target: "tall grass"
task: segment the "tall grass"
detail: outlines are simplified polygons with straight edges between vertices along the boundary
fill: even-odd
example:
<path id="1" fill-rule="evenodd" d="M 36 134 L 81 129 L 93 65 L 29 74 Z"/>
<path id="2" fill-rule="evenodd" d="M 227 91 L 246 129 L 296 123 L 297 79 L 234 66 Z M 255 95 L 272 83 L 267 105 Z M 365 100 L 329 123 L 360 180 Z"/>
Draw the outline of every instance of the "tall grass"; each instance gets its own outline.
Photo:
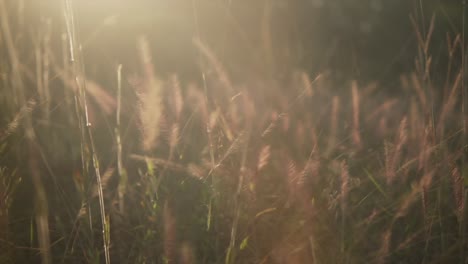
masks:
<path id="1" fill-rule="evenodd" d="M 89 117 L 87 91 L 87 83 L 83 58 L 81 51 L 81 42 L 77 39 L 76 30 L 76 22 L 74 17 L 73 0 L 64 0 L 64 14 L 66 22 L 70 53 L 70 62 L 72 65 L 72 73 L 76 83 L 75 97 L 76 111 L 78 124 L 81 134 L 81 143 L 82 149 L 81 158 L 83 161 L 91 159 L 94 170 L 94 175 L 96 178 L 96 185 L 99 201 L 100 214 L 105 263 L 110 264 L 110 255 L 109 251 L 110 239 L 110 224 L 105 209 L 103 189 L 103 180 L 101 176 L 101 172 L 92 130 L 92 125 Z M 83 162 L 82 173 L 89 173 L 87 166 Z"/>
<path id="2" fill-rule="evenodd" d="M 108 66 L 112 81 L 106 85 L 91 79 L 78 33 L 78 20 L 71 0 L 64 1 L 63 22 L 65 26 L 54 40 L 53 20 L 47 20 L 40 26 L 44 33 L 28 48 L 20 38 L 34 37 L 21 30 L 12 31 L 21 24 L 7 13 L 17 5 L 0 0 L 0 47 L 8 57 L 0 61 L 2 79 L 0 135 L 0 261 L 7 263 L 37 262 L 48 263 L 357 263 L 467 263 L 467 208 L 465 77 L 464 63 L 455 62 L 464 52 L 464 35 L 447 34 L 447 70 L 443 74 L 435 70 L 430 39 L 438 23 L 433 15 L 429 21 L 421 8 L 410 18 L 417 42 L 414 71 L 400 76 L 401 94 L 386 94 L 387 84 L 354 79 L 337 85 L 333 72 L 314 75 L 292 70 L 281 81 L 263 73 L 259 79 L 234 79 L 229 72 L 229 58 L 224 58 L 202 38 L 196 9 L 196 37 L 193 44 L 198 53 L 199 70 L 195 81 L 180 79 L 177 74 L 164 75 L 157 72 L 151 49 L 152 39 L 143 36 L 135 41 L 137 67 L 133 69 L 119 63 Z M 266 10 L 262 25 L 268 71 L 274 72 L 274 47 L 268 22 L 271 10 Z"/>

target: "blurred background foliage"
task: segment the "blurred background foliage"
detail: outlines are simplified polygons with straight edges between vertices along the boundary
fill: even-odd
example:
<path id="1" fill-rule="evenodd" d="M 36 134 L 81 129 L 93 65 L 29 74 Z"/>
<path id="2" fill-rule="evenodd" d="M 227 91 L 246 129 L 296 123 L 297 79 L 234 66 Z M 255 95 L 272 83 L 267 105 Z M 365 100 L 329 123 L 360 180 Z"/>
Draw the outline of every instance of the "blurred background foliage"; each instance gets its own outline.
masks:
<path id="1" fill-rule="evenodd" d="M 95 77 L 111 79 L 107 65 L 121 63 L 132 69 L 136 65 L 135 42 L 138 36 L 145 35 L 150 39 L 157 69 L 160 74 L 177 72 L 181 77 L 198 78 L 196 50 L 193 45 L 193 38 L 201 37 L 231 73 L 243 76 L 250 71 L 256 75 L 260 72 L 277 76 L 287 75 L 289 69 L 299 68 L 314 73 L 331 70 L 339 80 L 353 78 L 391 82 L 400 74 L 414 69 L 414 51 L 417 47 L 415 34 L 409 18 L 412 13 L 420 24 L 425 16 L 426 32 L 431 15 L 436 15 L 436 25 L 433 36 L 432 46 L 435 64 L 445 69 L 446 33 L 453 35 L 462 31 L 462 1 L 423 0 L 419 1 L 397 0 L 393 1 L 373 0 L 254 0 L 248 1 L 220 0 L 216 1 L 198 0 L 151 1 L 147 0 L 86 1 L 76 1 L 77 17 L 89 72 Z M 25 3 L 27 17 L 33 23 L 54 17 L 55 41 L 59 41 L 63 19 L 61 7 L 54 1 L 41 1 L 37 3 Z"/>

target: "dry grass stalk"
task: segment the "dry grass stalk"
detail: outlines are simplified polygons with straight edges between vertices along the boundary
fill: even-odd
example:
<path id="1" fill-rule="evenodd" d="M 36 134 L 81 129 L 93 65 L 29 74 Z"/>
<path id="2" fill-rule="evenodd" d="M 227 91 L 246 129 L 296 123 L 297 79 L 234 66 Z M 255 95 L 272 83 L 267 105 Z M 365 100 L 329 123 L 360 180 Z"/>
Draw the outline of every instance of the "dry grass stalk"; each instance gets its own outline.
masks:
<path id="1" fill-rule="evenodd" d="M 389 184 L 393 183 L 394 180 L 396 175 L 396 168 L 401 159 L 402 151 L 403 146 L 406 144 L 407 140 L 407 117 L 405 116 L 400 123 L 399 129 L 398 132 L 398 138 L 395 144 L 395 148 L 392 156 L 388 151 L 388 146 L 386 149 L 386 173 L 387 183 Z"/>
<path id="2" fill-rule="evenodd" d="M 447 33 L 446 38 L 447 38 L 448 56 L 449 56 L 448 61 L 445 84 L 444 85 L 444 94 L 443 98 L 447 98 L 449 91 L 449 84 L 451 77 L 453 61 L 455 53 L 455 52 L 460 44 L 461 43 L 461 39 L 460 34 L 457 34 L 454 40 L 452 41 L 449 33 Z"/>
<path id="3" fill-rule="evenodd" d="M 424 44 L 424 53 L 427 54 L 428 54 L 429 47 L 430 45 L 430 41 L 434 30 L 435 22 L 435 14 L 436 13 L 432 14 L 429 27 L 427 32 Z"/>
<path id="4" fill-rule="evenodd" d="M 307 168 L 307 173 L 309 173 L 311 178 L 315 180 L 319 178 L 317 177 L 320 177 L 320 168 L 321 164 L 320 160 L 316 157 L 315 157 L 310 160 L 306 168 Z"/>
<path id="5" fill-rule="evenodd" d="M 447 39 L 448 51 L 449 57 L 453 57 L 455 53 L 457 46 L 461 44 L 461 35 L 459 34 L 458 33 L 453 41 L 452 42 L 449 33 L 447 33 Z"/>
<path id="6" fill-rule="evenodd" d="M 291 159 L 289 159 L 288 162 L 287 166 L 287 170 L 288 182 L 293 183 L 295 183 L 297 179 L 297 174 L 296 163 Z"/>
<path id="7" fill-rule="evenodd" d="M 421 195 L 421 200 L 423 211 L 423 219 L 427 221 L 428 219 L 427 215 L 429 206 L 430 205 L 429 203 L 428 196 L 429 186 L 425 184 L 425 185 L 422 186 Z"/>
<path id="8" fill-rule="evenodd" d="M 386 260 L 389 254 L 390 250 L 391 239 L 392 231 L 391 233 L 391 228 L 390 228 L 384 232 L 382 236 L 382 243 L 380 248 L 378 252 L 377 259 L 377 263 L 382 264 L 384 264 L 388 262 Z"/>
<path id="9" fill-rule="evenodd" d="M 316 129 L 315 127 L 308 128 L 312 131 L 310 131 L 311 135 L 312 144 L 314 151 L 314 153 L 320 153 L 319 144 L 319 139 L 317 134 Z"/>
<path id="10" fill-rule="evenodd" d="M 410 109 L 409 126 L 410 136 L 411 140 L 416 140 L 420 138 L 420 134 L 421 128 L 420 121 L 421 117 L 419 112 L 417 103 L 415 98 L 411 98 Z"/>
<path id="11" fill-rule="evenodd" d="M 428 189 L 430 187 L 435 171 L 430 171 L 432 172 L 426 172 L 423 176 L 419 181 L 418 183 L 414 184 L 412 190 L 403 200 L 398 210 L 395 215 L 394 220 L 395 220 L 406 215 L 410 206 L 411 206 L 416 198 L 417 198 L 418 194 L 422 193 L 424 189 Z"/>
<path id="12" fill-rule="evenodd" d="M 264 167 L 268 165 L 270 158 L 271 153 L 270 150 L 271 150 L 270 145 L 267 145 L 263 146 L 259 154 L 257 166 L 257 171 L 259 171 L 263 169 Z"/>
<path id="13" fill-rule="evenodd" d="M 39 99 L 41 103 L 43 116 L 45 120 L 45 122 L 49 122 L 50 117 L 50 113 L 51 97 L 49 84 L 50 82 L 50 58 L 51 54 L 50 50 L 51 26 L 51 18 L 40 21 L 43 29 L 40 30 L 40 34 L 38 42 L 35 49 L 36 71 L 36 82 Z"/>
<path id="14" fill-rule="evenodd" d="M 231 82 L 222 65 L 219 61 L 215 54 L 199 39 L 195 39 L 194 42 L 195 45 L 208 60 L 216 72 L 217 76 L 223 87 L 228 89 L 227 93 L 231 96 L 230 97 L 234 95 L 235 94 Z"/>
<path id="15" fill-rule="evenodd" d="M 235 139 L 234 136 L 235 134 L 239 133 L 239 128 L 234 126 L 228 121 L 226 116 L 221 112 L 219 114 L 219 120 L 222 131 L 224 134 L 224 135 L 229 142 L 231 142 Z"/>
<path id="16" fill-rule="evenodd" d="M 192 176 L 199 179 L 204 179 L 206 176 L 207 175 L 205 171 L 199 166 L 193 163 L 190 163 L 187 168 L 188 173 Z"/>
<path id="17" fill-rule="evenodd" d="M 391 152 L 392 154 L 391 146 L 389 142 L 385 141 L 384 143 L 385 163 L 385 175 L 387 180 L 387 184 L 389 184 L 394 181 L 393 180 L 395 176 L 395 168 L 393 168 L 393 162 Z"/>
<path id="18" fill-rule="evenodd" d="M 379 87 L 377 82 L 373 81 L 375 82 L 371 82 L 364 87 L 359 93 L 360 98 L 367 98 L 373 94 Z"/>
<path id="19" fill-rule="evenodd" d="M 287 164 L 287 170 L 286 174 L 287 178 L 287 182 L 289 190 L 289 195 L 287 204 L 289 205 L 293 202 L 294 202 L 297 197 L 298 185 L 298 176 L 299 176 L 297 171 L 296 164 L 292 159 L 288 159 Z"/>
<path id="20" fill-rule="evenodd" d="M 328 145 L 326 153 L 326 156 L 329 156 L 333 150 L 336 146 L 337 134 L 338 120 L 339 108 L 340 100 L 338 96 L 334 96 L 332 100 L 332 108 L 331 112 L 330 129 L 329 134 Z"/>
<path id="21" fill-rule="evenodd" d="M 465 205 L 464 192 L 464 185 L 463 178 L 457 166 L 453 166 L 453 168 L 451 172 L 452 185 L 455 204 L 456 214 L 458 218 L 459 222 L 462 219 Z"/>
<path id="22" fill-rule="evenodd" d="M 419 48 L 422 53 L 422 57 L 423 55 L 422 66 L 420 61 L 417 61 L 416 67 L 419 73 L 422 73 L 423 77 L 423 80 L 427 80 L 429 77 L 429 71 L 432 58 L 429 54 L 429 50 L 430 40 L 434 30 L 435 14 L 433 14 L 431 18 L 430 25 L 427 32 L 421 32 L 421 31 L 413 15 L 410 16 L 410 20 L 417 38 L 417 43 L 418 41 Z"/>
<path id="23" fill-rule="evenodd" d="M 179 142 L 179 127 L 177 123 L 174 123 L 172 126 L 170 133 L 169 140 L 169 145 L 171 150 L 173 150 L 170 152 L 174 152 L 173 151 L 178 144 Z M 172 156 L 171 154 L 170 156 Z"/>
<path id="24" fill-rule="evenodd" d="M 142 148 L 146 151 L 151 151 L 155 146 L 160 133 L 160 123 L 162 116 L 163 109 L 162 104 L 162 83 L 154 74 L 154 67 L 151 60 L 149 45 L 146 39 L 142 38 L 139 41 L 140 58 L 143 66 L 145 82 L 144 90 L 140 92 L 138 96 L 140 105 L 139 110 L 139 122 L 142 138 Z"/>
<path id="25" fill-rule="evenodd" d="M 425 229 L 421 229 L 421 231 L 417 232 L 415 232 L 409 236 L 396 247 L 396 250 L 400 251 L 405 249 L 420 236 L 422 232 L 426 231 Z"/>
<path id="26" fill-rule="evenodd" d="M 429 133 L 430 133 L 427 128 L 423 131 L 425 132 L 420 144 L 420 149 L 421 149 L 418 156 L 418 170 L 420 170 L 420 171 L 426 167 L 428 158 L 430 153 L 429 152 L 429 147 L 430 149 L 429 142 Z"/>
<path id="27" fill-rule="evenodd" d="M 296 124 L 295 136 L 295 140 L 294 143 L 298 146 L 305 146 L 306 134 L 306 125 L 302 121 Z"/>
<path id="28" fill-rule="evenodd" d="M 359 223 L 358 222 L 357 226 L 365 226 L 371 224 L 381 212 L 374 208 L 370 214 L 364 219 Z"/>
<path id="29" fill-rule="evenodd" d="M 312 85 L 312 83 L 309 77 L 305 72 L 301 73 L 301 77 L 304 87 L 305 93 L 307 97 L 312 97 L 314 95 L 314 91 Z"/>
<path id="30" fill-rule="evenodd" d="M 119 64 L 117 68 L 117 99 L 116 120 L 115 135 L 117 150 L 117 168 L 119 180 L 118 188 L 119 208 L 120 213 L 123 214 L 125 206 L 125 201 L 124 197 L 127 190 L 127 185 L 128 179 L 126 170 L 123 165 L 122 152 L 123 146 L 122 148 L 121 131 L 121 104 L 122 76 L 122 64 Z"/>
<path id="31" fill-rule="evenodd" d="M 424 71 L 423 80 L 428 80 L 430 75 L 430 69 L 432 61 L 432 56 L 428 56 L 425 62 Z"/>
<path id="32" fill-rule="evenodd" d="M 43 264 L 52 263 L 51 247 L 50 238 L 49 215 L 49 205 L 47 199 L 46 189 L 42 180 L 42 176 L 40 172 L 39 161 L 39 147 L 36 141 L 32 141 L 29 145 L 29 151 L 30 155 L 29 160 L 29 168 L 31 173 L 33 185 L 34 185 L 36 194 L 34 198 L 35 198 L 35 206 L 36 208 L 35 219 L 37 231 L 37 237 L 39 244 L 41 256 L 41 260 Z"/>
<path id="33" fill-rule="evenodd" d="M 15 197 L 15 192 L 22 180 L 22 178 L 16 175 L 16 171 L 10 171 L 1 165 L 0 170 L 0 258 L 6 263 L 12 263 L 13 261 L 8 260 L 13 252 L 11 246 L 4 242 L 8 242 L 11 240 L 12 234 L 10 226 L 10 220 L 11 216 L 9 211 L 10 211 L 13 201 Z"/>
<path id="34" fill-rule="evenodd" d="M 0 132 L 0 140 L 4 140 L 5 139 L 16 131 L 19 126 L 22 119 L 33 111 L 36 105 L 36 101 L 32 99 L 31 99 L 27 101 L 26 105 L 24 105 L 14 117 L 12 121 L 9 122 L 5 130 L 1 131 Z"/>
<path id="35" fill-rule="evenodd" d="M 281 116 L 275 115 L 276 114 L 272 115 L 271 121 L 268 126 L 262 133 L 261 137 L 265 137 L 271 133 L 274 129 L 276 127 L 276 123 L 277 123 L 279 118 L 281 118 Z"/>
<path id="36" fill-rule="evenodd" d="M 425 48 L 425 43 L 424 38 L 420 30 L 419 29 L 418 24 L 416 21 L 416 20 L 413 15 L 410 15 L 410 20 L 417 38 L 417 42 L 421 49 L 424 50 Z"/>
<path id="37" fill-rule="evenodd" d="M 406 143 L 408 138 L 407 133 L 407 118 L 406 116 L 401 120 L 400 125 L 398 131 L 398 140 L 396 145 L 398 151 L 401 151 L 401 149 Z M 398 152 L 397 154 L 399 154 Z"/>
<path id="38" fill-rule="evenodd" d="M 148 157 L 149 156 L 143 156 L 135 154 L 132 154 L 128 157 L 132 159 L 145 162 L 150 161 L 155 165 L 158 166 L 171 170 L 187 173 L 189 175 L 199 179 L 204 178 L 206 174 L 206 171 L 202 168 L 192 163 L 187 166 L 186 166 L 164 159 Z"/>
<path id="39" fill-rule="evenodd" d="M 443 130 L 446 119 L 452 111 L 455 105 L 458 98 L 457 96 L 458 94 L 458 88 L 461 87 L 462 72 L 460 71 L 457 76 L 453 84 L 452 88 L 448 97 L 443 107 L 439 118 L 438 129 L 439 134 L 442 138 L 444 132 Z"/>
<path id="40" fill-rule="evenodd" d="M 350 179 L 348 166 L 346 162 L 344 161 L 343 160 L 340 164 L 341 174 L 341 205 L 343 210 L 345 210 L 346 206 L 346 202 L 349 190 L 349 183 Z"/>
<path id="41" fill-rule="evenodd" d="M 231 155 L 239 151 L 244 145 L 247 140 L 247 136 L 246 132 L 243 131 L 239 133 L 239 134 L 231 144 L 212 169 L 210 173 L 212 173 L 216 168 L 220 167 L 223 162 Z"/>
<path id="42" fill-rule="evenodd" d="M 362 146 L 360 134 L 360 123 L 359 119 L 360 119 L 359 93 L 357 83 L 357 81 L 353 81 L 352 84 L 351 91 L 352 89 L 352 95 L 353 115 L 353 120 L 352 135 L 353 141 L 356 147 L 359 148 Z"/>
<path id="43" fill-rule="evenodd" d="M 92 166 L 93 166 L 97 184 L 97 188 L 99 199 L 99 205 L 103 240 L 102 238 L 105 260 L 106 264 L 110 264 L 110 254 L 109 250 L 110 244 L 110 228 L 109 219 L 106 215 L 100 167 L 92 131 L 89 117 L 86 90 L 87 89 L 85 72 L 83 59 L 83 55 L 81 52 L 81 44 L 78 40 L 75 26 L 74 11 L 72 3 L 72 0 L 65 0 L 64 12 L 68 35 L 70 56 L 73 75 L 76 81 L 77 92 L 75 92 L 76 104 L 76 111 L 79 122 L 79 126 L 81 134 L 81 149 L 83 172 L 87 172 L 87 169 L 84 160 L 88 159 L 92 160 Z M 86 152 L 84 148 L 89 148 L 90 152 Z"/>
<path id="44" fill-rule="evenodd" d="M 396 99 L 390 99 L 388 100 L 387 100 L 380 106 L 374 110 L 366 117 L 366 122 L 368 123 L 372 121 L 382 113 L 387 113 L 391 111 L 394 106 L 398 103 L 398 100 Z"/>
<path id="45" fill-rule="evenodd" d="M 285 133 L 289 131 L 290 126 L 291 122 L 290 115 L 286 113 L 285 115 L 284 113 L 281 119 L 282 125 L 281 123 L 283 132 L 285 132 Z"/>
<path id="46" fill-rule="evenodd" d="M 171 82 L 173 91 L 172 94 L 172 102 L 173 104 L 176 117 L 176 120 L 180 120 L 181 114 L 183 109 L 184 103 L 182 92 L 179 79 L 178 78 L 175 74 L 171 76 Z"/>
<path id="47" fill-rule="evenodd" d="M 187 90 L 187 94 L 186 98 L 188 99 L 188 102 L 192 108 L 192 111 L 195 112 L 200 113 L 201 117 L 206 124 L 208 123 L 209 117 L 207 103 L 203 94 L 196 86 L 192 85 L 188 85 Z"/>
<path id="48" fill-rule="evenodd" d="M 417 94 L 421 104 L 422 110 L 423 108 L 424 113 L 426 113 L 428 112 L 427 99 L 426 94 L 419 79 L 415 73 L 414 72 L 411 76 L 412 86 L 415 90 Z"/>
<path id="49" fill-rule="evenodd" d="M 86 81 L 86 91 L 91 97 L 94 101 L 106 114 L 110 114 L 114 112 L 116 108 L 117 103 L 114 97 L 109 94 L 105 89 L 95 82 L 88 79 Z"/>
<path id="50" fill-rule="evenodd" d="M 115 170 L 115 168 L 110 167 L 104 172 L 102 176 L 101 185 L 102 189 L 106 189 L 107 186 L 109 181 Z M 99 188 L 98 186 L 94 186 L 93 189 L 91 196 L 93 198 L 97 197 L 99 192 Z"/>
<path id="51" fill-rule="evenodd" d="M 80 86 L 83 86 L 84 82 L 86 84 L 84 88 L 86 93 L 86 95 L 90 95 L 93 101 L 104 113 L 109 114 L 113 113 L 117 107 L 117 101 L 111 94 L 106 91 L 106 89 L 94 81 L 83 76 L 80 78 L 85 78 L 84 81 L 77 80 L 76 78 L 72 77 L 74 73 L 72 69 L 70 69 L 70 65 L 68 65 L 63 69 L 59 67 L 55 64 L 52 65 L 54 71 L 64 84 L 65 88 L 67 88 L 65 92 L 67 96 L 70 90 L 75 93 L 79 93 Z M 138 82 L 130 77 L 130 82 Z M 67 98 L 64 99 L 69 101 L 70 94 Z M 90 113 L 91 115 L 94 113 Z"/>

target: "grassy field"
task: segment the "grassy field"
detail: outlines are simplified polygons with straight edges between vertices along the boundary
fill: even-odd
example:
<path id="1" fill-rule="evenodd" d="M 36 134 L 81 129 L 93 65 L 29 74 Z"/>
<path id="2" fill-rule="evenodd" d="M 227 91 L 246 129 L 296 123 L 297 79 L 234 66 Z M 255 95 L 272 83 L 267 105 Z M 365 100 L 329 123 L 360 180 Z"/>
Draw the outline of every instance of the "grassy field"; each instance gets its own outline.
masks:
<path id="1" fill-rule="evenodd" d="M 178 64 L 167 60 L 169 70 L 163 72 L 154 51 L 158 41 L 143 34 L 129 40 L 131 48 L 122 42 L 92 50 L 97 45 L 86 41 L 106 33 L 106 26 L 114 24 L 117 17 L 107 17 L 86 40 L 78 26 L 86 23 L 86 17 L 80 15 L 78 1 L 44 1 L 43 5 L 29 2 L 0 0 L 0 263 L 266 263 L 468 263 L 467 189 L 468 185 L 467 98 L 464 25 L 456 25 L 460 32 L 447 29 L 446 39 L 433 55 L 433 33 L 438 24 L 435 17 L 416 8 L 407 21 L 413 28 L 413 70 L 395 77 L 391 84 L 366 79 L 336 77 L 333 68 L 312 73 L 276 60 L 279 47 L 269 37 L 272 30 L 265 19 L 260 19 L 263 55 L 248 54 L 263 63 L 238 66 L 235 54 L 213 48 L 203 33 L 195 5 L 187 9 L 194 10 L 194 30 L 187 45 L 193 48 L 195 74 L 190 77 L 188 66 L 179 66 L 184 74 L 178 75 Z M 106 48 L 124 50 L 127 63 L 111 58 L 101 59 Z M 48 10 L 56 16 L 36 15 L 34 10 Z"/>

